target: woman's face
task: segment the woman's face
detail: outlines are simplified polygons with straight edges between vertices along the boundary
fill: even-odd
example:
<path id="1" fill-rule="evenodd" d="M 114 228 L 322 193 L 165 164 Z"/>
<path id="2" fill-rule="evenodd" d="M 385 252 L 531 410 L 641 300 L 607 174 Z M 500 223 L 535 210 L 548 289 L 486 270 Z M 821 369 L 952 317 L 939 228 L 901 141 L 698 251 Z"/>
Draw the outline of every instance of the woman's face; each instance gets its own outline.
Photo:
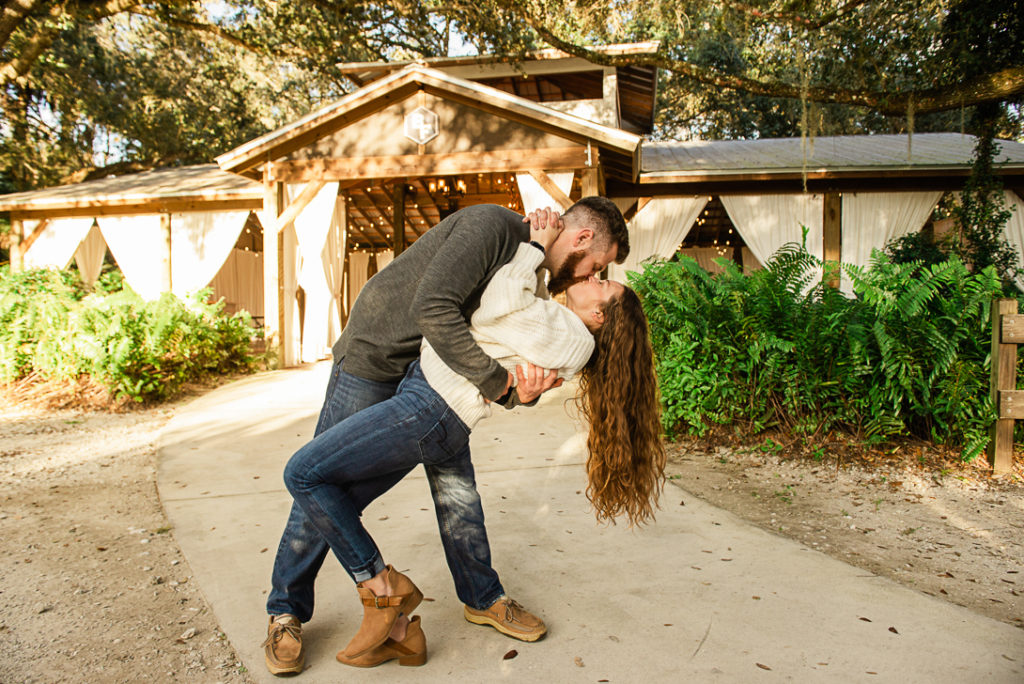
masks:
<path id="1" fill-rule="evenodd" d="M 616 281 L 598 279 L 595 275 L 585 280 L 571 285 L 566 291 L 566 301 L 568 308 L 578 315 L 590 330 L 595 330 L 604 322 L 603 307 L 609 301 L 622 295 L 625 287 Z"/>

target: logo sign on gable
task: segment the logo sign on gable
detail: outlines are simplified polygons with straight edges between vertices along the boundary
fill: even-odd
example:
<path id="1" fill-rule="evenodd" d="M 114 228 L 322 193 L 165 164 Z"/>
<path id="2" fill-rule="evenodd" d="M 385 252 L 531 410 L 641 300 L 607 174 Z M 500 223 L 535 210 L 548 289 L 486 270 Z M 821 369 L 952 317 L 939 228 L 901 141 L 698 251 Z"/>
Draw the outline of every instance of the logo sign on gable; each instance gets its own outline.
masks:
<path id="1" fill-rule="evenodd" d="M 439 119 L 437 114 L 423 107 L 418 107 L 404 117 L 404 133 L 407 138 L 418 144 L 425 144 L 439 135 Z"/>

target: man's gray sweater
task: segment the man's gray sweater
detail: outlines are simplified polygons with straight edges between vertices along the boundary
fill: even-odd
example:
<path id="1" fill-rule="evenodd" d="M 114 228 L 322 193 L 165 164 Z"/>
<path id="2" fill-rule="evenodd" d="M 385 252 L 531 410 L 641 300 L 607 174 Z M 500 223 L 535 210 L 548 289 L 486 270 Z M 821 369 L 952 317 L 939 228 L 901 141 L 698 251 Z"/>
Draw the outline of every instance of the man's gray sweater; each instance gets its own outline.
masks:
<path id="1" fill-rule="evenodd" d="M 469 318 L 479 304 L 481 294 L 496 271 L 513 257 L 520 243 L 529 240 L 529 225 L 523 222 L 521 215 L 496 205 L 479 205 L 460 210 L 440 222 L 367 282 L 354 304 L 347 325 L 332 350 L 336 360 L 344 359 L 344 371 L 366 379 L 383 382 L 396 381 L 403 377 L 409 364 L 419 356 L 421 338 L 425 337 L 445 364 L 477 386 L 485 397 L 496 399 L 505 394 L 508 372 L 478 347 L 469 333 Z"/>

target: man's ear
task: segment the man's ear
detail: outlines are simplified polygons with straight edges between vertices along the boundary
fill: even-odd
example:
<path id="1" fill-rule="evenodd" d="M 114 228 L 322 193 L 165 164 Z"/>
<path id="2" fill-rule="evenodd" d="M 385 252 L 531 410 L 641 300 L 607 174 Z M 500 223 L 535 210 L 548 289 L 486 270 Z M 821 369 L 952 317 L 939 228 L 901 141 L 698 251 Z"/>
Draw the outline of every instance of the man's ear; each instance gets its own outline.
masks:
<path id="1" fill-rule="evenodd" d="M 590 248 L 594 238 L 594 231 L 589 228 L 580 228 L 577 232 L 572 241 L 572 246 L 574 250 L 585 250 Z"/>

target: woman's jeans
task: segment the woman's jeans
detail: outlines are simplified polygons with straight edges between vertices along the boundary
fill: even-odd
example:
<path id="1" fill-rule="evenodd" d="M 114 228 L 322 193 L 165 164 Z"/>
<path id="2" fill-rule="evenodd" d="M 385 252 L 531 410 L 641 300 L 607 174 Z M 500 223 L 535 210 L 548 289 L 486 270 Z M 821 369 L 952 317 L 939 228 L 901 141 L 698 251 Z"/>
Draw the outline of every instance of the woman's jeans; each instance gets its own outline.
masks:
<path id="1" fill-rule="evenodd" d="M 344 372 L 340 363 L 335 365 L 314 439 L 293 455 L 285 470 L 285 482 L 295 501 L 277 553 L 267 608 L 269 614 L 291 613 L 304 622 L 312 617 L 314 601 L 313 583 L 329 547 L 356 582 L 367 580 L 385 567 L 379 551 L 360 521 L 361 511 L 421 462 L 424 466 L 432 494 L 444 549 L 460 600 L 476 609 L 485 609 L 504 594 L 496 572 L 491 568 L 489 547 L 469 449 L 469 430 L 427 383 L 416 360 L 400 383 L 377 383 Z"/>

